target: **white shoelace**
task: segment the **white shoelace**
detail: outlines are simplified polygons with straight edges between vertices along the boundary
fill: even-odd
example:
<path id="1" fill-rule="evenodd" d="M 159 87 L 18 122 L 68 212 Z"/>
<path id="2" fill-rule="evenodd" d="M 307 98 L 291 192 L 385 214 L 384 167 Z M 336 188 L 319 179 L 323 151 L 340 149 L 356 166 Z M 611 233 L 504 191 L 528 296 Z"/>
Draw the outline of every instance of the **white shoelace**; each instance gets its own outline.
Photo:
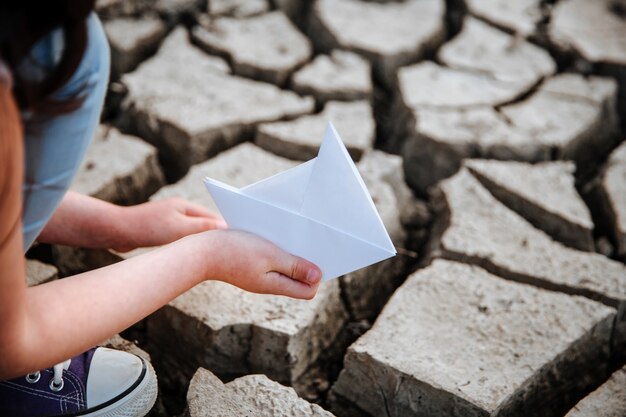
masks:
<path id="1" fill-rule="evenodd" d="M 70 365 L 71 361 L 71 359 L 69 359 L 65 361 L 57 364 L 53 366 L 53 370 L 54 374 L 53 377 L 53 381 L 56 386 L 61 386 L 62 382 L 63 371 L 68 369 Z"/>

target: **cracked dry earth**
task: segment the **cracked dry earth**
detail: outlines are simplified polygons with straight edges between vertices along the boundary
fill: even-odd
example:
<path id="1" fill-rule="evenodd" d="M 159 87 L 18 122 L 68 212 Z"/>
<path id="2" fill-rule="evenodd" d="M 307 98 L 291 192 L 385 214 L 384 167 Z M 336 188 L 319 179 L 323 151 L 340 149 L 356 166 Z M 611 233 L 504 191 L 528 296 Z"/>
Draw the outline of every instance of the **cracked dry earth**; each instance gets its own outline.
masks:
<path id="1" fill-rule="evenodd" d="M 199 285 L 106 344 L 149 356 L 159 375 L 160 396 L 151 416 L 407 416 L 626 416 L 626 14 L 624 0 L 377 0 L 103 0 L 96 2 L 112 48 L 112 75 L 102 124 L 72 189 L 112 202 L 128 205 L 177 195 L 216 209 L 200 180 L 207 175 L 240 187 L 299 164 L 316 154 L 327 119 L 334 121 L 361 173 L 398 251 L 398 256 L 324 284 L 312 302 L 252 294 L 215 281 Z M 31 286 L 138 255 L 41 245 L 29 253 L 28 276 Z"/>

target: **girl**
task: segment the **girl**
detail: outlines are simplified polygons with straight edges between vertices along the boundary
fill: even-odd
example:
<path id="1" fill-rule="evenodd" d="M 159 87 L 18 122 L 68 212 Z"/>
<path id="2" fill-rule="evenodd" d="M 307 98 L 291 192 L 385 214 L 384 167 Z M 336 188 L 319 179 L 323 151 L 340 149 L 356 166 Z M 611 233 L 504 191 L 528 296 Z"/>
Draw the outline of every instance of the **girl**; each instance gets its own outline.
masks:
<path id="1" fill-rule="evenodd" d="M 23 0 L 0 3 L 0 416 L 97 416 L 145 416 L 156 398 L 156 379 L 150 365 L 132 354 L 92 346 L 140 320 L 196 284 L 209 279 L 222 280 L 249 291 L 309 299 L 315 295 L 322 275 L 316 266 L 250 234 L 228 230 L 218 216 L 181 198 L 130 207 L 121 207 L 67 191 L 98 123 L 108 80 L 109 54 L 103 30 L 93 10 L 93 1 L 52 0 L 45 2 Z M 23 252 L 35 241 L 95 248 L 129 250 L 143 246 L 165 246 L 146 254 L 110 266 L 35 287 L 26 288 Z"/>

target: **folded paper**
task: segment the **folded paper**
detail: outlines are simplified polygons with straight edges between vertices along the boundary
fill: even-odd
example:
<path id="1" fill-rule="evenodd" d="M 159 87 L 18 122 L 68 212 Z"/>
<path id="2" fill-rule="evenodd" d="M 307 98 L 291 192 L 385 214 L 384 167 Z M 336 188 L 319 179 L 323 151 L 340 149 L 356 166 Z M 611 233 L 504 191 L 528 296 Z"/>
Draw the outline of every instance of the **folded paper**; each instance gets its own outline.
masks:
<path id="1" fill-rule="evenodd" d="M 396 251 L 362 179 L 333 125 L 329 123 L 317 157 L 307 162 L 243 188 L 236 188 L 207 177 L 203 181 L 230 228 L 250 232 L 267 239 L 286 251 L 315 263 L 322 271 L 322 280 L 329 280 L 393 256 Z"/>

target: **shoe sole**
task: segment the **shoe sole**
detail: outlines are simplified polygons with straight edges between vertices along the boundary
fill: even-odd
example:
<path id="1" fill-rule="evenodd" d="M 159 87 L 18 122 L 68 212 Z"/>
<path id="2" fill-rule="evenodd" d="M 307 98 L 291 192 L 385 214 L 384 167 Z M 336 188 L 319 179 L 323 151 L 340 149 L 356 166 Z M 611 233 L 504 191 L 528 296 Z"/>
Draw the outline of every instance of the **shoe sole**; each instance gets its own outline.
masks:
<path id="1" fill-rule="evenodd" d="M 149 413 L 156 401 L 158 392 L 157 377 L 152 365 L 147 361 L 143 359 L 142 360 L 146 368 L 143 378 L 132 391 L 117 401 L 103 408 L 84 414 L 78 414 L 82 417 L 142 417 Z"/>

